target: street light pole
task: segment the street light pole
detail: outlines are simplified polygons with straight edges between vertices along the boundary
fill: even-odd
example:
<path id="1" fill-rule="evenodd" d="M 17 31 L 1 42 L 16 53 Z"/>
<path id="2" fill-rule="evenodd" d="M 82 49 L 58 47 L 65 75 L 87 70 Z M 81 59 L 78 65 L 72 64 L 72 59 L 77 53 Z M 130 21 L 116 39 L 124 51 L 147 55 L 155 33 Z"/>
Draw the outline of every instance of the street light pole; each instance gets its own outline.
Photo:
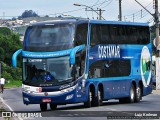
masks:
<path id="1" fill-rule="evenodd" d="M 105 17 L 104 19 L 102 16 L 102 11 L 105 11 L 100 9 L 99 10 L 94 10 L 92 7 L 85 5 L 83 5 L 76 3 L 72 5 L 79 6 L 83 6 L 87 8 L 92 9 L 90 10 L 95 12 L 97 13 L 95 14 L 99 15 L 99 19 L 101 20 L 103 18 L 105 21 Z M 100 12 L 98 13 L 97 11 L 98 11 Z M 89 11 L 89 10 L 85 10 L 88 11 Z"/>

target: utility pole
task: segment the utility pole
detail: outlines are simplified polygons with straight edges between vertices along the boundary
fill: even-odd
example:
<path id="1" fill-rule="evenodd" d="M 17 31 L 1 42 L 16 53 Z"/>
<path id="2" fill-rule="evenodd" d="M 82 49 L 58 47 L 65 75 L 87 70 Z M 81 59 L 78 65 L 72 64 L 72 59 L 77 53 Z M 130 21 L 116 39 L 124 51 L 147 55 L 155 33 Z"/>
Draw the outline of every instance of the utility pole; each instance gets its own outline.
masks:
<path id="1" fill-rule="evenodd" d="M 96 12 L 97 15 L 99 15 L 99 20 L 104 19 L 105 20 L 102 16 L 102 11 L 105 11 L 105 10 L 97 9 L 97 10 L 95 10 L 92 7 L 86 5 L 78 4 L 78 3 L 72 4 L 76 6 L 85 6 L 86 8 L 85 11 L 93 11 Z M 87 10 L 88 7 L 90 10 Z M 97 12 L 97 11 L 99 11 Z M 98 13 L 98 12 L 100 12 Z"/>
<path id="2" fill-rule="evenodd" d="M 160 46 L 159 31 L 159 19 L 158 4 L 158 0 L 153 1 L 155 2 L 155 19 L 156 33 L 156 90 L 160 89 Z"/>
<path id="3" fill-rule="evenodd" d="M 157 53 L 157 57 L 160 57 L 160 53 L 159 50 L 160 52 L 160 47 L 159 34 L 159 18 L 158 5 L 158 0 L 155 0 L 155 19 L 156 33 L 156 47 Z"/>
<path id="4" fill-rule="evenodd" d="M 158 0 L 153 0 L 153 4 L 156 4 L 154 6 L 155 10 L 155 14 L 153 14 L 142 5 L 136 0 L 135 0 L 138 4 L 142 6 L 147 12 L 151 14 L 154 18 L 156 30 L 155 33 L 156 31 L 156 37 L 155 41 L 156 45 L 156 58 L 157 56 L 156 61 L 156 88 L 157 90 L 160 89 L 160 66 L 159 68 L 160 64 L 160 48 L 159 33 L 159 19 L 158 4 Z"/>
<path id="5" fill-rule="evenodd" d="M 90 8 L 92 10 L 87 10 L 87 6 L 85 10 L 86 11 L 92 11 L 97 12 L 98 10 L 99 14 L 98 13 L 99 17 L 99 20 L 102 20 L 102 17 L 104 19 L 102 16 L 102 11 L 106 11 L 104 10 L 99 9 L 95 10 Z"/>
<path id="6" fill-rule="evenodd" d="M 155 14 L 153 14 L 148 10 L 141 4 L 136 0 L 135 0 L 139 5 L 143 7 L 146 11 L 154 17 L 155 24 L 156 30 L 156 42 L 154 43 L 156 43 L 157 57 L 160 57 L 160 52 L 159 54 L 160 49 L 160 45 L 159 36 L 159 18 L 158 5 L 158 0 L 153 0 L 155 5 Z"/>
<path id="7" fill-rule="evenodd" d="M 122 9 L 121 4 L 122 0 L 119 0 L 119 21 L 122 21 Z"/>
<path id="8" fill-rule="evenodd" d="M 102 12 L 101 8 L 100 10 L 99 8 L 99 18 L 101 21 Z M 103 9 L 103 11 L 104 11 L 104 10 Z"/>

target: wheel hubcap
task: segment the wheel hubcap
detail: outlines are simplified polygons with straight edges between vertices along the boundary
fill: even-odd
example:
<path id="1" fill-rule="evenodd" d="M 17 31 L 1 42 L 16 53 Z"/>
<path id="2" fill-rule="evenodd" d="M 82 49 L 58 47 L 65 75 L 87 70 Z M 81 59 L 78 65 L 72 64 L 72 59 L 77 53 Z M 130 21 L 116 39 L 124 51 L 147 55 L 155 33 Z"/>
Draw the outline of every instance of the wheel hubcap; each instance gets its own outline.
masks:
<path id="1" fill-rule="evenodd" d="M 140 98 L 140 88 L 137 88 L 137 97 Z"/>
<path id="2" fill-rule="evenodd" d="M 131 100 L 135 99 L 134 98 L 134 92 L 132 88 L 131 90 Z"/>
<path id="3" fill-rule="evenodd" d="M 102 92 L 98 91 L 98 98 L 100 102 L 101 100 L 101 93 Z"/>
<path id="4" fill-rule="evenodd" d="M 89 95 L 90 99 L 90 103 L 92 100 L 92 93 L 90 91 L 90 97 Z"/>

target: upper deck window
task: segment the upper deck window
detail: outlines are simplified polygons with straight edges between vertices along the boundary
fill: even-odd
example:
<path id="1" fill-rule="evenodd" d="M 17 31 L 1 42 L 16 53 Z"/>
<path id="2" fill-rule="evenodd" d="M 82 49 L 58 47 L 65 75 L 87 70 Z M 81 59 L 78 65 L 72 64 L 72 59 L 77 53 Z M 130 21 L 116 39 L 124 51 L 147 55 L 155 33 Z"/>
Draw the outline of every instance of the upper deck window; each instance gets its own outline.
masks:
<path id="1" fill-rule="evenodd" d="M 124 25 L 120 25 L 106 24 L 100 25 L 102 24 L 93 24 L 91 27 L 91 46 L 93 46 L 99 44 L 133 44 L 142 45 L 149 44 L 150 42 L 150 36 L 149 27 L 147 26 L 142 26 Z"/>
<path id="2" fill-rule="evenodd" d="M 26 32 L 24 42 L 24 50 L 29 51 L 43 51 L 47 52 L 52 51 L 56 51 L 68 49 L 73 47 L 74 29 L 74 25 L 72 24 L 52 24 L 52 25 L 34 26 L 29 27 Z"/>

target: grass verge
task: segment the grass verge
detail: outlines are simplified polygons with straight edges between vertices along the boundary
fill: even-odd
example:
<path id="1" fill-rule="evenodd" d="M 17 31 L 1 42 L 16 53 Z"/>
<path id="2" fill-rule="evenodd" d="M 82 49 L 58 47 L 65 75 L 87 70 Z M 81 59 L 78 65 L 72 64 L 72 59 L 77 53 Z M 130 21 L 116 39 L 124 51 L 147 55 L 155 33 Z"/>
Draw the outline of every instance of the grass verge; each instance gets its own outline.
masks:
<path id="1" fill-rule="evenodd" d="M 5 85 L 5 88 L 11 88 L 20 87 L 22 85 L 22 81 L 20 80 L 10 80 L 12 81 L 7 81 Z"/>

